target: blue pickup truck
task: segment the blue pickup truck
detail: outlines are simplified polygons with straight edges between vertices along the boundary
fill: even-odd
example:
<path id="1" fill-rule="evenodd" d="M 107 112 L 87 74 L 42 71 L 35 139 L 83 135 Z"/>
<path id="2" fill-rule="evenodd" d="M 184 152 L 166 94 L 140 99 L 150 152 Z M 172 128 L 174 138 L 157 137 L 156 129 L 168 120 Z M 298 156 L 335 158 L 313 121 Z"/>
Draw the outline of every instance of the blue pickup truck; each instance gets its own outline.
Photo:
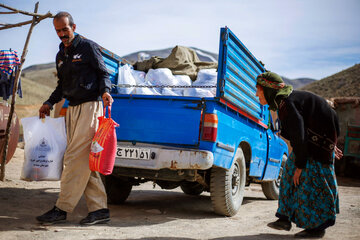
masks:
<path id="1" fill-rule="evenodd" d="M 288 156 L 287 144 L 276 134 L 277 130 L 267 106 L 261 106 L 256 95 L 256 76 L 266 70 L 229 28 L 222 28 L 220 34 L 217 86 L 216 96 L 211 98 L 151 95 L 132 95 L 116 94 L 116 87 L 112 93 L 114 100 L 111 117 L 121 126 L 117 130 L 118 148 L 113 174 L 104 179 L 109 202 L 116 204 L 125 201 L 131 192 L 132 187 L 151 180 L 165 190 L 180 187 L 185 194 L 198 195 L 205 191 L 209 192 L 215 213 L 227 216 L 233 216 L 238 212 L 243 200 L 245 186 L 251 183 L 260 183 L 267 199 L 277 199 L 282 168 Z M 113 84 L 117 86 L 118 70 L 125 61 L 105 48 L 101 50 Z"/>

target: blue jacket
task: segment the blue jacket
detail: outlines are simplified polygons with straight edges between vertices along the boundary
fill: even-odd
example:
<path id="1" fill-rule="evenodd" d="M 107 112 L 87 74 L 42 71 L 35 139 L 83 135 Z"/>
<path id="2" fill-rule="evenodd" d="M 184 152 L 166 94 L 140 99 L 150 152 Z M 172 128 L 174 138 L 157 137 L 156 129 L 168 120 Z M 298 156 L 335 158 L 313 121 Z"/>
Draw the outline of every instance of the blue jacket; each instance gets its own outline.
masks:
<path id="1" fill-rule="evenodd" d="M 78 105 L 90 101 L 97 101 L 102 99 L 101 97 L 104 92 L 110 92 L 111 86 L 108 73 L 101 54 L 99 45 L 92 41 L 84 38 L 79 35 L 76 35 L 70 47 L 66 49 L 62 42 L 60 45 L 60 49 L 56 57 L 56 66 L 58 78 L 58 85 L 49 98 L 45 103 L 52 106 L 58 102 L 63 98 L 69 99 L 69 105 L 72 106 Z"/>

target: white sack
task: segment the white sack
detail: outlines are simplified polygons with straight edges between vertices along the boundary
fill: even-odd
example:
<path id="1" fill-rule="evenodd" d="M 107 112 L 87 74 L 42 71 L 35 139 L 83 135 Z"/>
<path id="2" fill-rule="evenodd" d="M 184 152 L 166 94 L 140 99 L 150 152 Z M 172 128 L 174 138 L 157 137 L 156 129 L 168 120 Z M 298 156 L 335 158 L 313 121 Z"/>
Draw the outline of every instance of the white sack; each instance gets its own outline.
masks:
<path id="1" fill-rule="evenodd" d="M 178 86 L 191 86 L 192 82 L 192 81 L 188 75 L 174 75 L 178 82 Z M 187 88 L 174 88 L 171 90 L 177 94 L 177 95 L 182 96 L 184 95 L 184 90 Z"/>
<path id="2" fill-rule="evenodd" d="M 175 77 L 177 81 L 177 85 L 180 86 L 191 86 L 192 82 L 192 81 L 188 75 L 174 75 L 174 77 Z"/>
<path id="3" fill-rule="evenodd" d="M 195 88 L 189 88 L 184 90 L 184 96 L 197 97 L 213 97 L 215 96 L 211 91 L 207 89 Z"/>
<path id="4" fill-rule="evenodd" d="M 216 69 L 201 69 L 203 70 L 199 70 L 196 81 L 194 81 L 192 85 L 195 86 L 216 86 L 217 84 L 217 74 Z M 208 90 L 210 90 L 215 97 L 216 93 L 216 87 L 212 88 L 208 88 Z"/>
<path id="5" fill-rule="evenodd" d="M 127 65 L 124 65 L 119 68 L 118 79 L 118 85 L 122 84 L 129 85 L 136 85 L 136 81 L 133 75 L 132 74 L 132 70 L 130 66 L 126 64 Z M 117 87 L 118 89 L 119 94 L 129 94 L 133 91 L 133 87 Z"/>
<path id="6" fill-rule="evenodd" d="M 177 80 L 172 73 L 170 69 L 166 68 L 159 68 L 157 69 L 149 69 L 149 70 L 146 75 L 145 80 L 147 82 L 154 86 L 171 85 L 177 85 Z M 156 91 L 162 94 L 162 88 L 155 88 Z"/>
<path id="7" fill-rule="evenodd" d="M 131 94 L 146 95 L 160 95 L 160 93 L 159 93 L 153 88 L 148 88 L 144 87 L 142 88 L 136 87 L 131 93 Z"/>
<path id="8" fill-rule="evenodd" d="M 63 158 L 67 143 L 64 117 L 54 118 L 46 117 L 43 121 L 37 117 L 29 117 L 21 119 L 23 127 L 25 146 L 24 152 L 25 158 L 23 165 L 21 176 L 21 179 L 30 181 L 33 180 L 37 181 L 46 180 L 54 180 L 52 181 L 60 180 L 63 164 Z"/>
<path id="9" fill-rule="evenodd" d="M 173 90 L 177 89 L 176 88 L 172 89 L 168 88 L 163 88 L 162 91 L 162 95 L 167 96 L 177 96 L 181 95 L 179 94 Z"/>
<path id="10" fill-rule="evenodd" d="M 131 72 L 135 80 L 137 86 L 138 85 L 144 85 L 145 83 L 145 79 L 146 73 L 144 71 L 140 71 L 131 69 Z"/>
<path id="11" fill-rule="evenodd" d="M 156 88 L 148 87 L 135 87 L 131 94 L 148 95 L 160 95 L 162 94 L 155 89 Z M 152 86 L 152 84 L 150 82 L 146 81 L 140 85 L 148 86 Z M 162 90 L 158 88 L 157 88 L 160 92 Z"/>

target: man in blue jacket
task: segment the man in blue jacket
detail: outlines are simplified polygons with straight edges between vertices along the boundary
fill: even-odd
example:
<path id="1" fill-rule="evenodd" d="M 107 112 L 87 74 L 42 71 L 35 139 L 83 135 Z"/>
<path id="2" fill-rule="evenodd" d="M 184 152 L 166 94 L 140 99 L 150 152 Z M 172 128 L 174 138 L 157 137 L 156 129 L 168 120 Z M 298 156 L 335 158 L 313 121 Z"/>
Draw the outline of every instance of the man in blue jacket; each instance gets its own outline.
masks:
<path id="1" fill-rule="evenodd" d="M 107 198 L 104 186 L 101 180 L 99 173 L 90 171 L 89 166 L 89 156 L 91 143 L 98 126 L 98 117 L 102 115 L 103 111 L 102 100 L 105 106 L 112 104 L 113 100 L 110 94 L 111 85 L 106 68 L 103 61 L 99 46 L 93 41 L 86 39 L 75 33 L 76 26 L 71 15 L 66 12 L 60 12 L 54 17 L 53 24 L 58 35 L 61 40 L 60 49 L 56 57 L 56 66 L 59 80 L 56 88 L 47 101 L 45 101 L 39 111 L 40 118 L 44 118 L 46 114 L 49 115 L 54 104 L 65 98 L 69 101 L 69 105 L 66 115 L 67 147 L 64 157 L 64 167 L 61 179 L 61 187 L 58 199 L 53 209 L 36 218 L 40 222 L 44 224 L 51 224 L 65 221 L 67 214 L 72 212 L 83 194 L 84 194 L 89 212 L 88 216 L 80 221 L 80 224 L 89 225 L 99 223 L 104 223 L 110 221 L 110 215 L 107 206 Z"/>

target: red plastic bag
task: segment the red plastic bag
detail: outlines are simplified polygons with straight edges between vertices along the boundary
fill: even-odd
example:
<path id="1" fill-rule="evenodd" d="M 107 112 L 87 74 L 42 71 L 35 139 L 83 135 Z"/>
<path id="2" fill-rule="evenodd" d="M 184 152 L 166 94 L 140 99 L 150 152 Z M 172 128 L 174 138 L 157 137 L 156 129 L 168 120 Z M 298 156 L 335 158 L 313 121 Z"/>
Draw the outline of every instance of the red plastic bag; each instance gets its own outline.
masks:
<path id="1" fill-rule="evenodd" d="M 109 105 L 108 110 L 109 119 L 105 117 L 105 112 L 106 108 L 104 108 L 104 116 L 98 117 L 99 121 L 99 126 L 97 132 L 96 132 L 91 145 L 91 150 L 89 158 L 89 166 L 91 171 L 96 171 L 104 175 L 108 175 L 112 173 L 115 161 L 116 152 L 117 146 L 117 141 L 115 127 L 120 126 L 116 122 L 111 119 L 111 108 Z"/>

